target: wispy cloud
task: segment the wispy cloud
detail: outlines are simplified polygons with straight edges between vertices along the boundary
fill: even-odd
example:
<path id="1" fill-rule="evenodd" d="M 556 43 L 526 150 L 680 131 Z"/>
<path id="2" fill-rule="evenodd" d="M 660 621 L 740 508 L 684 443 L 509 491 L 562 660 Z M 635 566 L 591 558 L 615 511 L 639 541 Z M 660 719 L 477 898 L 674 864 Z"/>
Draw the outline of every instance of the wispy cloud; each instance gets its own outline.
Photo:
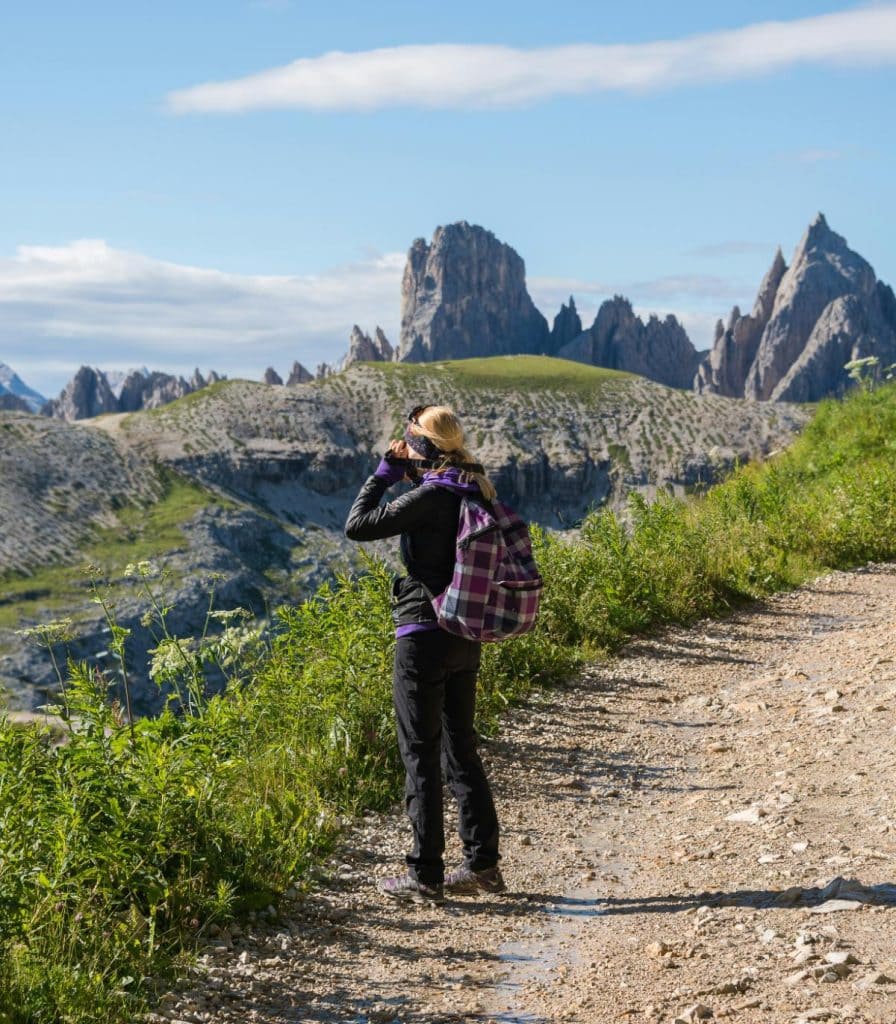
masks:
<path id="1" fill-rule="evenodd" d="M 845 156 L 844 151 L 837 149 L 809 148 L 799 151 L 795 156 L 796 160 L 802 163 L 808 163 L 812 164 L 825 161 L 839 160 Z"/>
<path id="2" fill-rule="evenodd" d="M 345 353 L 352 324 L 356 321 L 369 330 L 379 323 L 396 342 L 401 276 L 405 257 L 402 253 L 381 255 L 314 275 L 292 276 L 241 275 L 172 263 L 111 247 L 102 240 L 80 240 L 61 247 L 21 246 L 12 260 L 0 260 L 0 338 L 5 339 L 0 358 L 45 393 L 56 391 L 82 362 L 118 369 L 142 364 L 174 372 L 189 372 L 195 364 L 229 374 L 257 378 L 269 363 L 283 372 L 297 358 L 312 369 L 319 360 L 334 361 Z"/>
<path id="3" fill-rule="evenodd" d="M 699 246 L 688 250 L 685 255 L 704 259 L 713 259 L 767 252 L 771 254 L 774 250 L 774 246 L 765 243 L 742 240 L 730 240 L 721 242 Z"/>
<path id="4" fill-rule="evenodd" d="M 530 105 L 557 96 L 613 91 L 636 93 L 757 76 L 804 64 L 865 65 L 896 62 L 896 4 L 886 4 L 794 20 L 754 23 L 738 29 L 694 35 L 680 39 L 613 45 L 581 44 L 523 50 L 497 45 L 409 45 L 350 53 L 337 51 L 302 59 L 238 79 L 209 82 L 169 93 L 168 108 L 175 113 L 235 113 L 266 109 L 341 110 L 362 111 L 401 106 L 433 108 L 494 108 Z"/>

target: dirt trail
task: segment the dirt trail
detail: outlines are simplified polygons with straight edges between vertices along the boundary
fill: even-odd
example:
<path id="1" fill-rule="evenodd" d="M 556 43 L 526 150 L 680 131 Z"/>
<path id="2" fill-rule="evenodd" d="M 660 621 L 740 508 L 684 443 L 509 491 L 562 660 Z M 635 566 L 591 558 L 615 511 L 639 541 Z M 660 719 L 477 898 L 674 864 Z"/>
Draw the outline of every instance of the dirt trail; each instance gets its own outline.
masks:
<path id="1" fill-rule="evenodd" d="M 727 1018 L 737 1022 L 896 1022 L 896 566 L 875 566 L 852 573 L 837 573 L 729 619 L 632 643 L 615 662 L 594 666 L 570 687 L 546 694 L 509 716 L 501 739 L 485 746 L 502 814 L 507 896 L 453 901 L 441 909 L 396 906 L 377 897 L 371 879 L 398 868 L 408 833 L 400 815 L 371 817 L 360 824 L 313 894 L 287 914 L 220 935 L 185 990 L 163 999 L 164 1018 L 195 1022 L 504 1022 L 669 1022 Z"/>

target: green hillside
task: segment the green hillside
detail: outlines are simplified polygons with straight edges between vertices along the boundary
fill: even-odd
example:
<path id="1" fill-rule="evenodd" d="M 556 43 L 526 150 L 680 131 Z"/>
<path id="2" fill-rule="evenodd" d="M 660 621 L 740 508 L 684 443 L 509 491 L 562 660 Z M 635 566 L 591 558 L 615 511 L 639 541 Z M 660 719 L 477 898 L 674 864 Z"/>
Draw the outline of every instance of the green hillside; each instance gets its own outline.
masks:
<path id="1" fill-rule="evenodd" d="M 360 364 L 387 377 L 398 377 L 406 385 L 423 387 L 429 389 L 444 380 L 457 389 L 508 390 L 518 394 L 548 390 L 554 392 L 588 396 L 595 395 L 608 383 L 638 379 L 631 374 L 547 356 L 516 355 L 426 363 L 372 363 Z"/>

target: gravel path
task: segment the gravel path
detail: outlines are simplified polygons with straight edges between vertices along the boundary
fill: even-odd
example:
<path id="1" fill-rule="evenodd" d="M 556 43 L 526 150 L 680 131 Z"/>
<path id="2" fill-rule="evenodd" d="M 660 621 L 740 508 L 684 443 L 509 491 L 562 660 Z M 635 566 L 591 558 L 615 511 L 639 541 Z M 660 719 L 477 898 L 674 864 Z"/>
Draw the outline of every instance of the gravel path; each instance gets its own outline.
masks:
<path id="1" fill-rule="evenodd" d="M 378 897 L 371 880 L 398 867 L 408 834 L 400 814 L 367 818 L 355 828 L 311 895 L 277 918 L 262 914 L 245 931 L 235 928 L 218 936 L 184 989 L 169 994 L 152 1020 L 438 1024 L 450 1022 L 669 1022 L 728 1018 L 736 1022 L 896 1021 L 896 808 L 892 784 L 896 747 L 896 566 L 882 565 L 833 575 L 732 617 L 632 643 L 615 662 L 592 666 L 571 686 L 545 694 L 509 715 L 501 738 L 485 747 L 502 817 L 508 895 L 452 901 L 442 909 L 395 906 Z"/>

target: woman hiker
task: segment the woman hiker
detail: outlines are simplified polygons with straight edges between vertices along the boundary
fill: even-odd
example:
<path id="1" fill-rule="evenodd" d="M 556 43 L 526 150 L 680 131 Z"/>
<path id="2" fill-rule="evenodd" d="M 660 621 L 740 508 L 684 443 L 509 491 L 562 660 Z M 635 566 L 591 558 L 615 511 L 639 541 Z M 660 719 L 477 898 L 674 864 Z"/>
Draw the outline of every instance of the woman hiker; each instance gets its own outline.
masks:
<path id="1" fill-rule="evenodd" d="M 461 497 L 469 495 L 493 501 L 496 491 L 486 476 L 457 468 L 474 460 L 465 447 L 462 427 L 450 407 L 420 406 L 411 411 L 403 441 L 394 441 L 372 476 L 365 482 L 348 515 L 344 533 L 350 540 L 363 542 L 400 535 L 400 555 L 408 573 L 393 583 L 392 603 L 396 634 L 393 687 L 399 747 L 406 772 L 406 807 L 413 829 L 413 850 L 406 858 L 408 873 L 379 881 L 378 888 L 390 897 L 418 902 L 442 903 L 445 891 L 453 895 L 502 892 L 505 886 L 499 867 L 499 828 L 492 795 L 477 749 L 478 738 L 474 728 L 475 699 L 481 644 L 446 632 L 439 627 L 429 596 L 441 593 L 450 583 L 455 564 L 456 538 Z M 465 853 L 462 865 L 445 875 L 442 767 L 459 806 L 458 829 Z M 406 478 L 415 484 L 413 489 L 380 507 L 380 501 L 388 488 Z M 427 460 L 436 466 L 424 472 L 408 467 L 407 460 Z"/>

